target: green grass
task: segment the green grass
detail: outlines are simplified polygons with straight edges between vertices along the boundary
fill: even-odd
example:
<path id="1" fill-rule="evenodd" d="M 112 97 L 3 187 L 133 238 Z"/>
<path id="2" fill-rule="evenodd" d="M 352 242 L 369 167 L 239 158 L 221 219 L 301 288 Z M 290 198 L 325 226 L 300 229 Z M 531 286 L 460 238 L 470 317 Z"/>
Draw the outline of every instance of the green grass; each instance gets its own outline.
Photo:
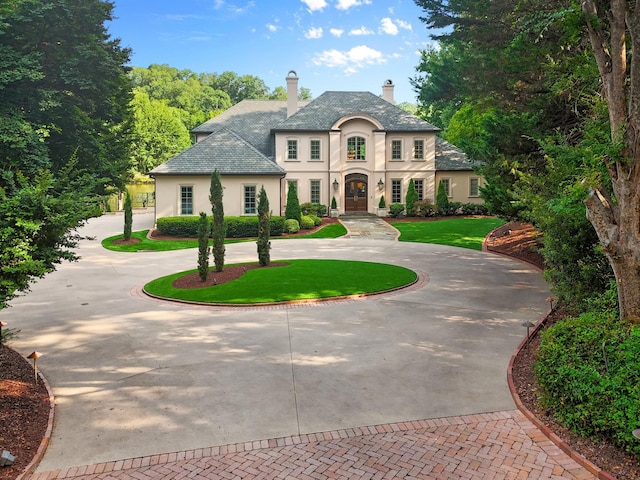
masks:
<path id="1" fill-rule="evenodd" d="M 267 303 L 337 297 L 380 292 L 411 284 L 417 280 L 417 273 L 403 267 L 379 263 L 331 260 L 288 260 L 286 266 L 252 269 L 234 281 L 210 287 L 187 289 L 177 289 L 171 286 L 172 282 L 181 276 L 193 273 L 198 270 L 178 273 L 157 279 L 145 285 L 145 291 L 160 297 L 194 302 L 228 304 L 244 304 Z"/>
<path id="2" fill-rule="evenodd" d="M 107 238 L 102 241 L 102 246 L 106 249 L 121 252 L 154 251 L 167 251 L 194 248 L 198 247 L 198 240 L 186 239 L 160 240 L 155 240 L 147 238 L 148 230 L 145 230 L 132 233 L 132 238 L 140 240 L 137 244 L 118 244 L 113 242 L 123 238 L 122 234 Z M 297 236 L 296 239 L 303 238 L 336 238 L 346 234 L 346 230 L 342 224 L 336 223 L 325 226 L 312 234 Z M 256 238 L 245 238 L 241 239 L 225 239 L 226 244 L 252 241 L 256 241 Z M 272 237 L 271 240 L 280 239 L 285 239 L 288 237 Z"/>
<path id="3" fill-rule="evenodd" d="M 479 217 L 477 218 L 459 218 L 430 221 L 406 222 L 395 222 L 391 224 L 402 233 L 399 238 L 400 241 L 439 244 L 481 250 L 483 241 L 487 234 L 492 230 L 504 224 L 504 220 L 493 217 Z"/>

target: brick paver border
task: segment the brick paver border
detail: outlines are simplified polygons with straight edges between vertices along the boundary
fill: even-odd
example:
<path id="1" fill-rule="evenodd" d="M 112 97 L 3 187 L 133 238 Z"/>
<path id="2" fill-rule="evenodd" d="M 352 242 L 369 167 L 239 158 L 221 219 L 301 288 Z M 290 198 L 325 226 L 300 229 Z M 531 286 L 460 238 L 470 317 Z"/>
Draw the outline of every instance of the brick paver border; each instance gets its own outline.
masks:
<path id="1" fill-rule="evenodd" d="M 549 440 L 518 410 L 406 422 L 337 430 L 305 435 L 299 435 L 142 457 L 33 474 L 30 480 L 79 479 L 147 479 L 174 478 L 227 479 L 241 478 L 350 479 L 414 478 L 461 479 L 567 479 L 586 480 L 594 477 Z"/>

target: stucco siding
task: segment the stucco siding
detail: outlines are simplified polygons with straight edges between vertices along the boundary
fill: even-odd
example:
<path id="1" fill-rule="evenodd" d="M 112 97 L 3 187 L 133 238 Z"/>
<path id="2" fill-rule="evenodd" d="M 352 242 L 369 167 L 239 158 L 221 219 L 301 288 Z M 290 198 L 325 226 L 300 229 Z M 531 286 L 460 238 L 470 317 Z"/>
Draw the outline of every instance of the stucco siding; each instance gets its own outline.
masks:
<path id="1" fill-rule="evenodd" d="M 207 176 L 167 176 L 156 176 L 156 218 L 181 215 L 181 197 L 182 187 L 192 187 L 193 198 L 192 214 L 196 215 L 203 211 L 210 215 L 211 209 L 211 203 L 209 199 L 211 177 Z M 278 213 L 281 209 L 281 197 L 280 178 L 272 176 L 222 176 L 221 181 L 223 188 L 223 197 L 225 216 L 240 216 L 245 215 L 245 186 L 255 186 L 256 196 L 264 184 L 271 210 Z"/>

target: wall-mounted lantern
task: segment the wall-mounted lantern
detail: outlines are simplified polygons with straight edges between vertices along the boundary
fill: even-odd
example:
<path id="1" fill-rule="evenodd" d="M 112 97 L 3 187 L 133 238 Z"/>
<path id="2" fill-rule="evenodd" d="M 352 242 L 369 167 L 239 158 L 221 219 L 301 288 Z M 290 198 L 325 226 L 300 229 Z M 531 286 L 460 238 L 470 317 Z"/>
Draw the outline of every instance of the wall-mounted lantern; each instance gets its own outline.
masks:
<path id="1" fill-rule="evenodd" d="M 380 178 L 377 184 L 378 188 L 381 190 L 382 190 L 384 186 L 384 182 L 382 178 Z"/>
<path id="2" fill-rule="evenodd" d="M 338 180 L 336 179 L 338 178 L 334 178 L 334 180 L 332 184 L 334 189 L 334 190 L 338 190 L 339 184 Z"/>

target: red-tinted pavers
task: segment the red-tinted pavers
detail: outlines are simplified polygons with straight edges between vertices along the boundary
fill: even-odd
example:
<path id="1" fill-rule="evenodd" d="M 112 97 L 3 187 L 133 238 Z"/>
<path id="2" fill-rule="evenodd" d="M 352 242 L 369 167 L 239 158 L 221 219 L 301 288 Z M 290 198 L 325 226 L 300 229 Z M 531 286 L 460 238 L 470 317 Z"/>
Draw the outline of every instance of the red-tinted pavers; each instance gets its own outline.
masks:
<path id="1" fill-rule="evenodd" d="M 30 480 L 74 479 L 182 479 L 387 479 L 391 478 L 420 479 L 590 479 L 596 478 L 557 447 L 517 410 L 356 428 L 215 447 L 137 458 L 32 475 Z"/>

